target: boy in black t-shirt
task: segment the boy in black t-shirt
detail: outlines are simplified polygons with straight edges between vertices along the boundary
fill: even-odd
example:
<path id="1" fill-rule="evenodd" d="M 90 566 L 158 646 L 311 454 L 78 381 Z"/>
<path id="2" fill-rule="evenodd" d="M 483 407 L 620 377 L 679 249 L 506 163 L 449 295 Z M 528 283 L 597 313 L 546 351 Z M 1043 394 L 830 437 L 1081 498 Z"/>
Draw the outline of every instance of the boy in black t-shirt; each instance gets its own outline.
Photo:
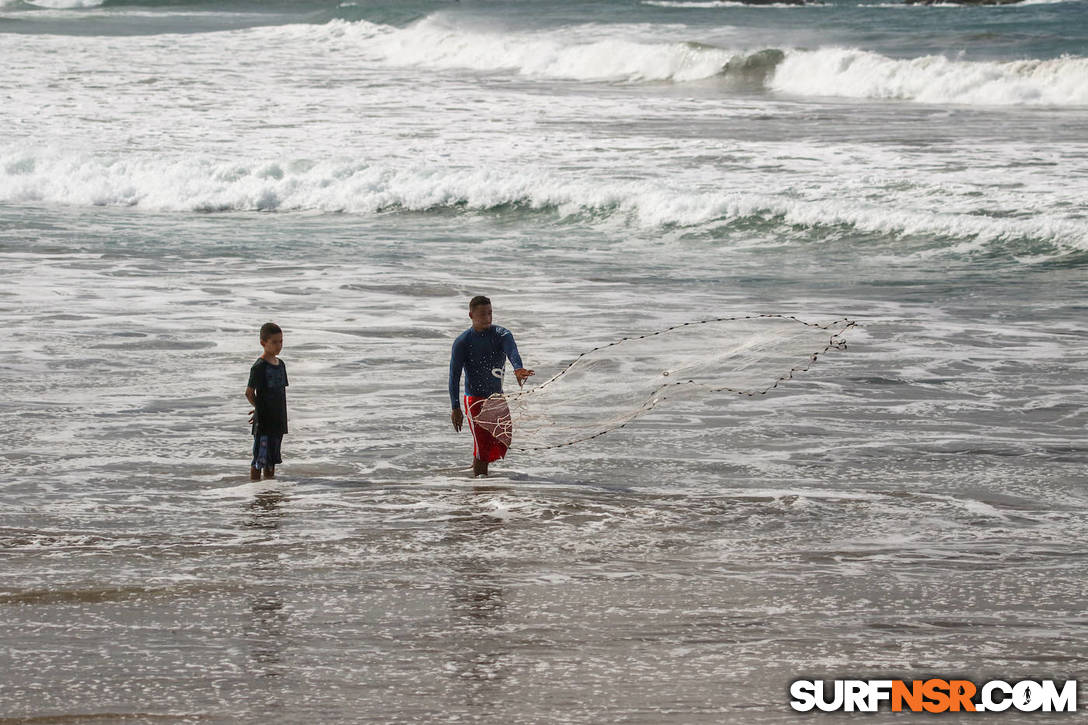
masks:
<path id="1" fill-rule="evenodd" d="M 255 409 L 251 412 L 252 431 L 254 436 L 253 453 L 250 472 L 251 480 L 260 480 L 262 468 L 266 479 L 275 478 L 275 464 L 281 463 L 280 448 L 283 435 L 288 432 L 287 422 L 286 389 L 288 382 L 285 364 L 277 356 L 283 347 L 283 332 L 275 323 L 267 322 L 260 328 L 260 343 L 264 351 L 251 368 L 245 396 Z"/>

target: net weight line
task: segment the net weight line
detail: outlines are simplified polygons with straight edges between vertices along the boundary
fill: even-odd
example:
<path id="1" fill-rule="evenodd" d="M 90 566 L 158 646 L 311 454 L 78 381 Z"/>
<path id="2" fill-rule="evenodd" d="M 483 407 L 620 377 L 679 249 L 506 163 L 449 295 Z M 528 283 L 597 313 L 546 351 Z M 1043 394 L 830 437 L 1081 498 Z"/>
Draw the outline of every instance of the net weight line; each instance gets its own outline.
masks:
<path id="1" fill-rule="evenodd" d="M 819 357 L 833 349 L 844 350 L 848 347 L 841 335 L 859 323 L 848 318 L 841 318 L 825 324 L 804 321 L 792 315 L 772 314 L 758 314 L 742 316 L 713 318 L 683 323 L 642 335 L 624 337 L 581 353 L 562 370 L 543 383 L 529 390 L 512 393 L 494 393 L 488 401 L 502 402 L 504 408 L 507 401 L 522 401 L 530 398 L 559 380 L 584 358 L 594 353 L 632 341 L 653 338 L 682 328 L 715 323 L 765 319 L 788 320 L 807 327 L 824 330 L 834 330 L 823 348 L 810 354 L 805 363 L 791 367 L 787 372 L 779 376 L 770 384 L 754 390 L 745 390 L 728 386 L 706 387 L 708 393 L 728 392 L 749 397 L 764 395 L 798 374 L 809 370 Z M 620 429 L 649 412 L 668 397 L 662 393 L 677 386 L 700 385 L 699 381 L 692 379 L 668 381 L 655 388 L 638 407 L 633 410 L 622 422 L 616 422 L 597 432 L 560 443 L 545 445 L 524 445 L 512 444 L 512 448 L 525 451 L 540 451 L 560 448 L 591 440 Z M 508 428 L 508 434 L 513 432 L 513 421 L 508 412 L 498 423 L 498 428 Z M 670 371 L 663 371 L 661 375 L 670 376 Z"/>

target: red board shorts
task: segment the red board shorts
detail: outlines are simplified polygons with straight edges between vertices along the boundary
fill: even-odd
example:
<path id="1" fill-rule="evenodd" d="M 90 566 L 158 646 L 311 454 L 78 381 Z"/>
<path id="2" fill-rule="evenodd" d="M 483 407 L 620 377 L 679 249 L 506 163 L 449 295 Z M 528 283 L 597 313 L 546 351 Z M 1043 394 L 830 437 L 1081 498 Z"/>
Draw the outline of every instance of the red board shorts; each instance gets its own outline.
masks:
<path id="1" fill-rule="evenodd" d="M 492 398 L 467 396 L 463 396 L 465 410 L 474 444 L 473 455 L 475 459 L 488 462 L 504 458 L 512 439 L 512 422 L 509 408 L 505 400 L 500 397 Z"/>

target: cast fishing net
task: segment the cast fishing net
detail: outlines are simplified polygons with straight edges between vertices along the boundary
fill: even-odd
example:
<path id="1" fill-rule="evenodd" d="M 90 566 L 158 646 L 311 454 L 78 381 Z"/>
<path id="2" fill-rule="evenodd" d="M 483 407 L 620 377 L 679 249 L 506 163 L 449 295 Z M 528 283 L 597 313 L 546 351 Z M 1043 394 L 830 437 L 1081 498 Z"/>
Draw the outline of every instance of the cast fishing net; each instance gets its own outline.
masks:
<path id="1" fill-rule="evenodd" d="M 845 347 L 844 332 L 857 323 L 844 319 L 826 323 L 804 321 L 792 316 L 765 314 L 688 322 L 651 333 L 628 337 L 588 350 L 570 361 L 554 365 L 534 364 L 538 377 L 550 374 L 541 384 L 491 396 L 473 409 L 473 420 L 514 449 L 539 450 L 561 447 L 588 440 L 623 427 L 661 405 L 684 405 L 684 401 L 705 400 L 714 394 L 763 395 L 807 369 L 824 353 Z"/>

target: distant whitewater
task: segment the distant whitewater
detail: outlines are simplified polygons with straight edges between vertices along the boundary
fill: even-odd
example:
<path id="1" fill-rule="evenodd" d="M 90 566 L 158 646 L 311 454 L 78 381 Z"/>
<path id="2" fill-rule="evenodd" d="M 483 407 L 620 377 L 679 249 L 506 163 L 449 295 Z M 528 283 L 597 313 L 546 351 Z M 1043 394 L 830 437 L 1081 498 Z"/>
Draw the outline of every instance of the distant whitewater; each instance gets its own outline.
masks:
<path id="1" fill-rule="evenodd" d="M 858 49 L 829 47 L 816 50 L 720 48 L 692 42 L 654 42 L 644 28 L 584 26 L 553 33 L 491 33 L 459 28 L 436 18 L 427 18 L 404 29 L 370 23 L 335 21 L 320 28 L 302 26 L 272 31 L 287 42 L 358 43 L 367 58 L 384 64 L 442 69 L 469 69 L 484 72 L 511 72 L 526 76 L 584 81 L 671 82 L 681 83 L 718 77 L 762 84 L 769 90 L 798 95 L 905 100 L 922 102 L 985 105 L 1025 105 L 1088 106 L 1088 58 L 1068 55 L 1057 59 L 1004 62 L 967 61 L 932 55 L 905 61 Z"/>
<path id="2" fill-rule="evenodd" d="M 106 0 L 0 0 L 0 7 L 7 7 L 30 6 L 51 9 L 74 9 L 98 7 L 103 5 Z"/>
<path id="3" fill-rule="evenodd" d="M 768 84 L 772 90 L 799 95 L 905 100 L 936 104 L 1088 106 L 1088 58 L 1068 56 L 1050 60 L 1029 60 L 1005 62 L 990 62 L 954 60 L 943 56 L 928 56 L 907 60 L 889 58 L 876 53 L 854 49 L 830 48 L 816 51 L 787 53 Z"/>
<path id="4" fill-rule="evenodd" d="M 941 165 L 913 139 L 882 145 L 840 131 L 827 138 L 805 138 L 809 114 L 849 114 L 870 133 L 888 113 L 937 114 L 910 127 L 924 139 L 951 113 L 980 113 L 1001 130 L 1024 108 L 1088 109 L 1088 58 L 1067 54 L 1050 58 L 989 60 L 934 54 L 911 57 L 835 44 L 811 49 L 777 28 L 773 45 L 727 9 L 708 28 L 675 22 L 585 22 L 513 28 L 444 11 L 401 25 L 358 19 L 164 35 L 94 36 L 61 33 L 4 37 L 19 70 L 0 80 L 0 92 L 8 100 L 0 149 L 0 203 L 126 207 L 165 212 L 308 212 L 376 215 L 401 212 L 516 213 L 605 229 L 708 232 L 729 228 L 773 230 L 774 234 L 853 232 L 913 240 L 911 244 L 974 252 L 999 244 L 1044 255 L 1088 250 L 1088 236 L 1074 179 L 1088 175 L 1088 162 L 1074 142 L 1045 145 L 974 139 L 982 127 L 971 121 L 954 145 L 955 163 Z M 56 65 L 62 55 L 98 69 L 93 90 L 84 77 Z M 1001 184 L 991 184 L 974 169 L 1001 167 Z M 48 29 L 63 28 L 64 11 L 50 12 Z M 94 21 L 127 16 L 125 8 L 112 7 Z M 568 122 L 574 130 L 556 141 L 551 128 Z M 714 139 L 700 131 L 720 125 L 731 133 Z M 1060 163 L 1065 181 L 1050 173 Z"/>
<path id="5" fill-rule="evenodd" d="M 492 31 L 462 26 L 439 15 L 426 17 L 405 27 L 361 21 L 334 20 L 322 25 L 293 25 L 233 31 L 229 44 L 255 47 L 294 46 L 301 52 L 343 53 L 345 57 L 390 67 L 462 70 L 557 80 L 640 83 L 657 82 L 687 83 L 717 78 L 731 85 L 793 95 L 898 100 L 938 104 L 1088 106 L 1088 57 L 1067 54 L 1057 58 L 1004 61 L 973 61 L 936 54 L 903 60 L 865 49 L 832 46 L 813 49 L 781 47 L 746 47 L 744 33 L 725 24 L 714 30 L 737 38 L 733 48 L 695 41 L 686 26 L 651 26 L 636 24 L 588 24 L 530 32 Z M 43 7 L 80 8 L 98 6 L 103 0 L 36 0 Z"/>

